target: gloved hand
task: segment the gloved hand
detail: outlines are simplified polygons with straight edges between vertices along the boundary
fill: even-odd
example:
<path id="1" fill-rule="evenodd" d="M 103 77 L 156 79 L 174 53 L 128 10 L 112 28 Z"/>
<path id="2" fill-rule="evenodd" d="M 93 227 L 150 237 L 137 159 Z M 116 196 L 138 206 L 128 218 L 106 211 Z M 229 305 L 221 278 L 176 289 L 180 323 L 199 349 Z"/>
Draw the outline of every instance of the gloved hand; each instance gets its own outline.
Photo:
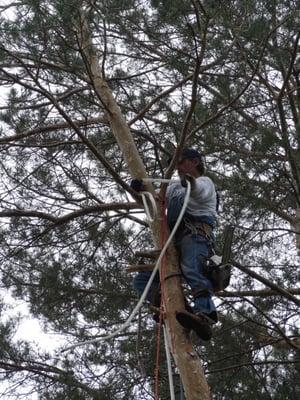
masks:
<path id="1" fill-rule="evenodd" d="M 188 174 L 184 174 L 186 175 L 181 176 L 181 184 L 183 187 L 187 187 L 187 181 L 189 181 L 191 185 L 191 189 L 193 189 L 195 186 L 195 179 L 192 175 Z"/>
<path id="2" fill-rule="evenodd" d="M 143 191 L 144 187 L 143 181 L 139 179 L 133 179 L 130 184 L 130 187 L 137 192 Z"/>

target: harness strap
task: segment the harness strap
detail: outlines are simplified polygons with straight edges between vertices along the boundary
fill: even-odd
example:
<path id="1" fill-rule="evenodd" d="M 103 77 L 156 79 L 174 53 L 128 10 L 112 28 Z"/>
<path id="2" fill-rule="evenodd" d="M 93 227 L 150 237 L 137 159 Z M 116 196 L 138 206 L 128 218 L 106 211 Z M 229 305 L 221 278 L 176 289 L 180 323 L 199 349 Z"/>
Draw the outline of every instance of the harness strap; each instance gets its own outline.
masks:
<path id="1" fill-rule="evenodd" d="M 200 221 L 191 221 L 188 219 L 184 219 L 184 226 L 183 233 L 184 235 L 189 234 L 199 234 L 206 237 L 208 239 L 210 239 L 212 234 L 213 228 L 208 224 L 204 222 Z"/>
<path id="2" fill-rule="evenodd" d="M 175 277 L 181 277 L 183 276 L 182 273 L 174 273 L 170 274 L 164 277 L 164 281 L 166 281 L 168 279 Z"/>

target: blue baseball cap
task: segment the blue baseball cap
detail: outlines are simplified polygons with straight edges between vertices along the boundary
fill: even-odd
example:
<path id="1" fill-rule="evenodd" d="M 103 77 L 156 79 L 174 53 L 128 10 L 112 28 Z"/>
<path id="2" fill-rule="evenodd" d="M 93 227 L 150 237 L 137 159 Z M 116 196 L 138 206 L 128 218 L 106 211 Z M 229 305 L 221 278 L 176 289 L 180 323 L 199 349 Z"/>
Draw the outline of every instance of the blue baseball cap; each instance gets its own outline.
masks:
<path id="1" fill-rule="evenodd" d="M 184 148 L 182 152 L 180 157 L 180 161 L 181 161 L 185 159 L 201 159 L 201 153 L 194 149 L 190 148 Z"/>

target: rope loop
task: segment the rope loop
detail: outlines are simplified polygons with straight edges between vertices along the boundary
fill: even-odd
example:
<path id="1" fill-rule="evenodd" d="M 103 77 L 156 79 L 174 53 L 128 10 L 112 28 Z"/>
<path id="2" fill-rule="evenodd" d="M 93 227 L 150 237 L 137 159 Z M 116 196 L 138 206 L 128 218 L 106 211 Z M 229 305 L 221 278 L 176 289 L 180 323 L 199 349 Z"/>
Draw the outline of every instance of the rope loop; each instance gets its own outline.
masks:
<path id="1" fill-rule="evenodd" d="M 156 201 L 151 193 L 146 191 L 143 191 L 139 193 L 141 194 L 144 207 L 147 218 L 147 222 L 150 224 L 154 222 L 154 218 L 155 218 L 158 212 L 157 207 Z M 151 204 L 152 210 L 152 215 L 151 213 L 148 205 L 147 198 L 148 198 Z"/>

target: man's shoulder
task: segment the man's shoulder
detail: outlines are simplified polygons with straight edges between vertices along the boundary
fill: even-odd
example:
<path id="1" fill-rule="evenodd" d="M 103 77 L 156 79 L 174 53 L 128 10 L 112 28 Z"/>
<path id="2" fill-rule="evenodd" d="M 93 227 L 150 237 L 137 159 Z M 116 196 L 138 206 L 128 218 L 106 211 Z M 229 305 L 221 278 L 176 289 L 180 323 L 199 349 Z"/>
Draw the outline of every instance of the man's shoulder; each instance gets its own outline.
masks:
<path id="1" fill-rule="evenodd" d="M 201 185 L 212 186 L 214 187 L 215 186 L 213 181 L 212 180 L 212 179 L 207 176 L 201 176 L 197 178 L 196 179 L 197 184 Z"/>

